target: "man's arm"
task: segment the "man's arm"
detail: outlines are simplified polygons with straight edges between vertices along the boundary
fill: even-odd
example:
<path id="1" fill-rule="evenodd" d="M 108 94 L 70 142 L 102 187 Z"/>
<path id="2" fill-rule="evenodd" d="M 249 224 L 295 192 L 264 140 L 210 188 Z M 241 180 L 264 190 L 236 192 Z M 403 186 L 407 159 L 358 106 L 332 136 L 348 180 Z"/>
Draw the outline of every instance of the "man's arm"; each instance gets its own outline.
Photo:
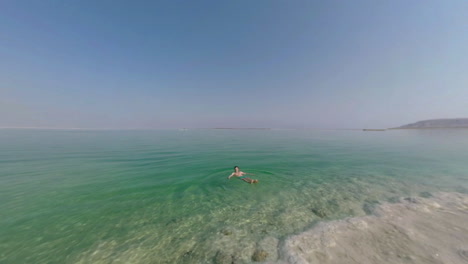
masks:
<path id="1" fill-rule="evenodd" d="M 230 179 L 234 174 L 233 172 L 230 176 L 229 175 L 227 179 Z"/>

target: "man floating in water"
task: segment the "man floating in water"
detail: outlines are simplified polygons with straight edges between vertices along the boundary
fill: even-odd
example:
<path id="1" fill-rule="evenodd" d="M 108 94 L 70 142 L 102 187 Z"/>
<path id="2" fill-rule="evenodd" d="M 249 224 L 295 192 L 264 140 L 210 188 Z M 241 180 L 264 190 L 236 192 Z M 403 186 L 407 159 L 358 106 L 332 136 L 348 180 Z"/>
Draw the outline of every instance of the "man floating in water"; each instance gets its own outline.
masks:
<path id="1" fill-rule="evenodd" d="M 246 182 L 251 184 L 254 183 L 258 183 L 258 180 L 254 180 L 247 177 L 244 175 L 255 175 L 250 173 L 245 173 L 241 171 L 240 171 L 238 166 L 236 166 L 234 167 L 234 171 L 229 177 L 228 175 L 228 179 L 229 179 L 234 176 Z"/>

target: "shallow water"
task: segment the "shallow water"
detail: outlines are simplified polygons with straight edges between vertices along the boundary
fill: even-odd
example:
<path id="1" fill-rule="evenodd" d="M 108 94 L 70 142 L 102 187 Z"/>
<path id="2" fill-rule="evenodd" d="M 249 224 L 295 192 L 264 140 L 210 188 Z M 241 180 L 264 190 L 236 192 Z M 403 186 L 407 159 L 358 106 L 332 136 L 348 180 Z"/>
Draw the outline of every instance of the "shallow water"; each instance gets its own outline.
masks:
<path id="1" fill-rule="evenodd" d="M 444 191 L 468 192 L 468 130 L 393 130 L 382 132 L 369 132 L 346 130 L 197 130 L 109 131 L 0 130 L 0 263 L 211 263 L 222 254 L 234 256 L 238 263 L 251 261 L 252 254 L 265 240 L 281 242 L 288 236 L 302 232 L 322 221 L 365 215 L 377 204 L 404 196 L 424 196 L 427 192 Z M 253 173 L 260 183 L 252 186 L 236 179 L 226 180 L 235 164 L 244 171 Z"/>

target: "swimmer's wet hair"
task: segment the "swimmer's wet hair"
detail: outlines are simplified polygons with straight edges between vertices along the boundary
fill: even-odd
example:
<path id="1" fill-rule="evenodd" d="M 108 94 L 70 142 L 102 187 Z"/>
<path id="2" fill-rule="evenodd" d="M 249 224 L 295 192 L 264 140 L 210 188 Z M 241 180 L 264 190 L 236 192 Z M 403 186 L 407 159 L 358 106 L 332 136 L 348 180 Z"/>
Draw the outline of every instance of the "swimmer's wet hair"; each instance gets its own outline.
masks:
<path id="1" fill-rule="evenodd" d="M 236 168 L 240 168 L 238 166 L 234 166 L 233 170 L 234 169 L 235 171 Z"/>

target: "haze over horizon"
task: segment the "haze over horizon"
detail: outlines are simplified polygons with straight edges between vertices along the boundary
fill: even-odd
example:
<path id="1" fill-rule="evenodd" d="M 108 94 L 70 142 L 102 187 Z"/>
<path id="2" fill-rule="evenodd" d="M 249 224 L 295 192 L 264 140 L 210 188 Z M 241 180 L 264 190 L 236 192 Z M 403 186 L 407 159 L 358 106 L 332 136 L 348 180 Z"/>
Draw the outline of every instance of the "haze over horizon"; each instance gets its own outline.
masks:
<path id="1" fill-rule="evenodd" d="M 325 1 L 198 1 L 194 2 L 172 1 L 89 1 L 65 2 L 49 1 L 5 1 L 0 4 L 0 127 L 95 128 L 197 128 L 220 127 L 327 128 L 389 128 L 427 119 L 468 117 L 468 40 L 467 1 Z"/>

